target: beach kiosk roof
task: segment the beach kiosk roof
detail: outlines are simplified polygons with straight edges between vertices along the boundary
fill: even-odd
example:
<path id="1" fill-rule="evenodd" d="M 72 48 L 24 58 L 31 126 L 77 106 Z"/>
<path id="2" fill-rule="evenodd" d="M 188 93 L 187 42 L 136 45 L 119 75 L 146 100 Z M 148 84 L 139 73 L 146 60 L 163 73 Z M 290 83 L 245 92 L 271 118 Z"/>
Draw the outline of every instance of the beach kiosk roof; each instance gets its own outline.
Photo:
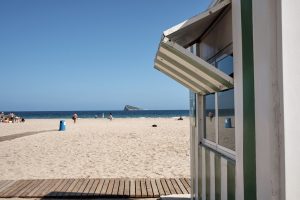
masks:
<path id="1" fill-rule="evenodd" d="M 162 38 L 160 42 L 157 54 L 155 58 L 155 68 L 177 81 L 194 92 L 204 94 L 216 92 L 228 89 L 233 87 L 233 78 L 229 76 L 206 61 L 197 56 L 187 49 L 189 46 L 202 36 L 211 25 L 226 8 L 230 5 L 231 1 L 229 0 L 224 0 L 206 11 L 187 20 L 163 32 Z"/>

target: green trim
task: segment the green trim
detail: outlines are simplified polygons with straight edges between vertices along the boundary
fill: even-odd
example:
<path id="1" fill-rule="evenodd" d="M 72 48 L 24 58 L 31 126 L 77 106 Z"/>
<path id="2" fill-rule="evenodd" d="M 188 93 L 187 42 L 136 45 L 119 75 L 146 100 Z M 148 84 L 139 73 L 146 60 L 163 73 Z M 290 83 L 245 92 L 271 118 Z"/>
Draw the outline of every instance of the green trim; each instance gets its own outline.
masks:
<path id="1" fill-rule="evenodd" d="M 194 77 L 202 83 L 211 89 L 211 90 L 216 91 L 220 91 L 220 89 L 215 85 L 211 83 L 196 73 L 192 71 L 185 66 L 174 60 L 163 53 L 161 52 L 159 52 L 158 56 L 162 57 L 165 60 L 172 64 L 172 65 L 177 67 L 185 72 L 191 76 Z M 208 91 L 207 92 L 208 94 Z"/>
<path id="2" fill-rule="evenodd" d="M 252 11 L 252 0 L 241 0 L 241 15 L 242 37 L 242 47 L 243 69 L 243 159 L 244 181 L 244 200 L 257 200 L 256 191 L 256 166 L 255 131 L 255 110 L 254 75 L 254 67 L 253 44 L 253 34 Z"/>
<path id="3" fill-rule="evenodd" d="M 216 154 L 215 155 L 215 200 L 221 200 L 221 159 L 220 155 Z"/>
<path id="4" fill-rule="evenodd" d="M 205 169 L 206 173 L 206 199 L 209 199 L 210 197 L 210 177 L 211 179 L 210 174 L 210 151 L 205 149 L 205 163 L 206 169 L 205 167 L 206 171 Z"/>
<path id="5" fill-rule="evenodd" d="M 234 85 L 228 81 L 224 79 L 224 78 L 213 72 L 207 68 L 203 66 L 195 60 L 190 57 L 189 56 L 184 54 L 176 49 L 167 44 L 162 42 L 160 46 L 168 50 L 173 53 L 177 56 L 181 58 L 190 64 L 194 66 L 205 73 L 206 74 L 212 78 L 216 80 L 226 87 L 229 88 L 233 88 Z M 225 75 L 227 76 L 226 73 Z"/>
<path id="6" fill-rule="evenodd" d="M 235 163 L 229 160 L 227 160 L 227 194 L 228 200 L 235 200 L 235 185 L 236 187 L 235 180 Z"/>

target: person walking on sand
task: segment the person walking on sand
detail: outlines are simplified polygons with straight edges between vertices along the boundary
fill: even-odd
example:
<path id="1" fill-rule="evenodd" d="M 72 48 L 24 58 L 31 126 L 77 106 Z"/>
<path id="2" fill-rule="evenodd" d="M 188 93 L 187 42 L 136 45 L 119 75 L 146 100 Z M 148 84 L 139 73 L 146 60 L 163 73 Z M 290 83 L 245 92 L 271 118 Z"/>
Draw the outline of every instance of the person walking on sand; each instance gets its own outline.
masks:
<path id="1" fill-rule="evenodd" d="M 72 118 L 74 122 L 74 125 L 76 123 L 78 116 L 75 112 L 72 117 Z"/>
<path id="2" fill-rule="evenodd" d="M 109 115 L 109 119 L 112 120 L 113 119 L 112 114 L 111 112 Z"/>

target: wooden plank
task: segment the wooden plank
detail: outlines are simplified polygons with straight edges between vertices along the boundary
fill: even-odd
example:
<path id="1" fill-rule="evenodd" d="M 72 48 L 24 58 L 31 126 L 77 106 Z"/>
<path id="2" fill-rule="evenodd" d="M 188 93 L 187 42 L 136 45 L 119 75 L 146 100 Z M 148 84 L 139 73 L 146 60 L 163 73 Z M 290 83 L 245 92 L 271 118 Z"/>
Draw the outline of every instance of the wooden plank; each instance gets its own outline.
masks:
<path id="1" fill-rule="evenodd" d="M 81 179 L 74 179 L 67 189 L 59 196 L 64 197 L 71 196 L 69 195 L 71 192 L 75 187 L 80 180 Z"/>
<path id="2" fill-rule="evenodd" d="M 41 192 L 42 194 L 44 190 L 48 188 L 46 187 L 50 186 L 48 185 L 51 184 L 51 180 L 47 179 L 49 180 L 46 180 L 43 182 L 39 188 L 40 189 L 35 190 L 37 191 L 30 196 L 33 197 L 41 197 Z"/>
<path id="3" fill-rule="evenodd" d="M 187 178 L 184 178 L 184 179 L 191 188 L 191 180 Z"/>
<path id="4" fill-rule="evenodd" d="M 103 185 L 103 186 L 100 192 L 100 196 L 105 196 L 109 185 L 109 181 L 110 183 L 109 179 L 105 179 Z"/>
<path id="5" fill-rule="evenodd" d="M 124 194 L 124 197 L 129 197 L 130 195 L 130 180 L 126 178 L 125 181 L 124 192 L 123 196 Z"/>
<path id="6" fill-rule="evenodd" d="M 17 188 L 19 189 L 16 189 L 9 194 L 9 196 L 13 197 L 17 197 L 17 194 L 32 182 L 33 181 L 28 180 L 24 180 L 23 184 L 21 184 L 23 185 Z"/>
<path id="7" fill-rule="evenodd" d="M 175 180 L 176 182 L 183 194 L 189 194 L 188 190 L 187 190 L 180 180 L 179 178 L 175 178 Z"/>
<path id="8" fill-rule="evenodd" d="M 105 181 L 105 179 L 100 179 L 99 181 L 99 185 L 98 183 L 96 190 L 95 188 L 94 196 L 100 196 L 101 195 L 101 191 Z"/>
<path id="9" fill-rule="evenodd" d="M 120 179 L 119 183 L 119 187 L 117 195 L 121 197 L 124 195 L 125 183 L 125 179 Z"/>
<path id="10" fill-rule="evenodd" d="M 3 191 L 7 188 L 8 189 L 7 185 L 5 184 L 9 183 L 7 181 L 3 181 L 2 184 L 1 191 Z"/>
<path id="11" fill-rule="evenodd" d="M 87 185 L 81 195 L 82 196 L 86 196 L 84 197 L 89 196 L 89 192 L 95 180 L 93 179 L 89 179 L 89 181 Z"/>
<path id="12" fill-rule="evenodd" d="M 135 179 L 131 179 L 130 182 L 130 197 L 133 198 L 135 197 L 136 193 Z"/>
<path id="13" fill-rule="evenodd" d="M 170 195 L 171 193 L 168 187 L 165 179 L 163 178 L 159 180 L 161 180 L 161 183 L 166 194 L 166 195 Z"/>
<path id="14" fill-rule="evenodd" d="M 81 196 L 84 191 L 90 180 L 89 179 L 85 179 L 79 188 L 77 192 L 76 192 L 74 196 Z"/>
<path id="15" fill-rule="evenodd" d="M 9 193 L 4 196 L 9 197 L 17 197 L 17 194 L 32 182 L 31 180 L 24 180 L 23 183 L 24 184 L 22 184 L 17 188 L 16 188 Z"/>
<path id="16" fill-rule="evenodd" d="M 156 184 L 156 183 L 155 179 L 150 179 L 151 184 L 153 193 L 153 197 L 159 197 L 160 195 L 158 188 Z"/>
<path id="17" fill-rule="evenodd" d="M 23 181 L 21 180 L 19 180 L 17 181 L 9 187 L 4 190 L 1 192 L 0 191 L 0 196 L 2 197 L 6 197 L 4 196 L 10 193 L 10 192 L 19 187 L 23 184 Z"/>
<path id="18" fill-rule="evenodd" d="M 182 192 L 174 178 L 171 178 L 170 180 L 175 190 L 176 194 L 183 194 L 183 192 Z"/>
<path id="19" fill-rule="evenodd" d="M 5 190 L 0 193 L 0 195 L 2 195 L 20 186 L 23 182 L 23 180 L 17 180 L 16 182 Z"/>
<path id="20" fill-rule="evenodd" d="M 2 188 L 6 186 L 6 182 L 8 182 L 6 180 L 2 180 L 1 182 L 0 180 L 0 191 L 2 191 Z"/>
<path id="21" fill-rule="evenodd" d="M 186 182 L 184 178 L 179 178 L 179 179 L 184 186 L 185 188 L 188 192 L 190 195 L 190 187 L 187 182 Z"/>
<path id="22" fill-rule="evenodd" d="M 42 180 L 35 180 L 29 185 L 28 185 L 27 189 L 23 191 L 23 192 L 19 194 L 19 197 L 24 198 L 22 197 L 27 197 L 32 191 L 42 183 Z"/>
<path id="23" fill-rule="evenodd" d="M 140 179 L 136 179 L 135 182 L 136 192 L 135 197 L 140 198 L 142 197 L 141 188 L 141 183 Z"/>
<path id="24" fill-rule="evenodd" d="M 1 188 L 5 187 L 8 181 L 9 180 L 0 180 L 0 191 L 1 189 Z"/>
<path id="25" fill-rule="evenodd" d="M 72 182 L 76 185 L 72 186 L 73 187 L 72 189 L 70 185 L 70 188 L 69 186 L 68 193 L 67 192 L 65 196 L 68 197 L 80 196 L 79 195 L 81 194 L 78 194 L 78 191 L 83 183 L 84 183 L 85 179 L 81 179 L 83 178 L 79 179 L 78 179 L 77 183 Z"/>
<path id="26" fill-rule="evenodd" d="M 41 192 L 40 193 L 39 195 L 42 197 L 44 197 L 48 195 L 48 193 L 52 192 L 52 188 L 59 182 L 59 179 L 52 179 L 52 180 L 48 186 L 46 187 L 48 188 L 43 188 L 45 189 Z"/>
<path id="27" fill-rule="evenodd" d="M 0 188 L 1 190 L 2 185 L 5 185 L 6 181 L 4 180 L 0 180 Z"/>
<path id="28" fill-rule="evenodd" d="M 44 195 L 47 197 L 53 197 L 55 194 L 57 189 L 63 184 L 64 184 L 64 179 L 56 179 L 54 182 L 53 186 L 48 189 L 47 194 Z"/>
<path id="29" fill-rule="evenodd" d="M 160 179 L 157 179 L 155 180 L 159 193 L 160 196 L 163 195 L 167 194 L 165 193 L 162 185 Z"/>
<path id="30" fill-rule="evenodd" d="M 57 192 L 56 196 L 59 197 L 65 196 L 67 192 L 66 192 L 68 189 L 72 184 L 75 180 L 76 179 L 68 179 L 68 181 L 64 186 L 59 192 Z"/>
<path id="31" fill-rule="evenodd" d="M 141 196 L 143 197 L 147 197 L 147 190 L 146 183 L 145 179 L 140 179 L 141 183 Z"/>
<path id="32" fill-rule="evenodd" d="M 66 179 L 63 179 L 60 185 L 56 188 L 55 189 L 54 191 L 47 195 L 48 196 L 52 197 L 56 197 L 58 194 L 62 189 L 68 182 L 70 180 Z"/>
<path id="33" fill-rule="evenodd" d="M 153 192 L 153 191 L 150 179 L 146 179 L 145 181 L 147 190 L 147 196 L 150 197 L 154 197 Z"/>
<path id="34" fill-rule="evenodd" d="M 0 190 L 0 193 L 12 185 L 15 184 L 16 181 L 11 180 L 7 180 L 5 184 L 5 185 L 2 186 Z"/>
<path id="35" fill-rule="evenodd" d="M 30 186 L 30 191 L 28 192 L 28 196 L 30 196 L 31 198 L 32 194 L 33 194 L 44 185 L 46 181 L 45 179 L 40 179 L 42 180 L 34 180 L 38 183 Z"/>
<path id="36" fill-rule="evenodd" d="M 120 181 L 119 179 L 114 179 L 114 184 L 112 192 L 112 196 L 116 197 L 118 194 L 118 192 Z"/>
<path id="37" fill-rule="evenodd" d="M 107 196 L 111 196 L 112 194 L 113 189 L 114 185 L 114 179 L 109 179 L 109 183 L 106 193 Z"/>
<path id="38" fill-rule="evenodd" d="M 94 196 L 95 194 L 95 192 L 100 181 L 100 179 L 94 179 L 94 182 L 89 192 L 89 196 Z"/>
<path id="39" fill-rule="evenodd" d="M 31 191 L 33 187 L 34 186 L 36 181 L 35 180 L 31 180 L 29 184 L 25 187 L 22 189 L 18 191 L 20 192 L 16 193 L 17 198 L 18 197 L 22 195 L 20 194 L 22 194 L 28 190 L 30 189 Z"/>
<path id="40" fill-rule="evenodd" d="M 172 184 L 170 179 L 167 179 L 165 180 L 167 184 L 171 194 L 177 194 L 176 190 L 174 188 L 173 184 Z"/>

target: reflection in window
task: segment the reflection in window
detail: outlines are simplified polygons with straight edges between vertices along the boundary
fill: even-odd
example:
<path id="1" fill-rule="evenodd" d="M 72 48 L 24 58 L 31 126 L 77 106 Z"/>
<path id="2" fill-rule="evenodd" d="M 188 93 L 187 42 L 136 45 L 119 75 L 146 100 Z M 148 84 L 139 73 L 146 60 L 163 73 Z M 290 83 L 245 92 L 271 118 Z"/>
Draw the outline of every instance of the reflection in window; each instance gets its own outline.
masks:
<path id="1" fill-rule="evenodd" d="M 218 119 L 218 127 L 219 132 L 218 135 L 219 145 L 223 146 L 232 150 L 235 150 L 235 126 L 234 105 L 234 89 L 231 89 L 226 91 L 220 92 L 218 94 L 218 114 L 219 118 Z"/>
<path id="2" fill-rule="evenodd" d="M 218 61 L 217 62 L 217 68 L 219 69 L 228 75 L 232 77 L 233 77 L 233 56 L 231 55 L 229 55 L 227 56 L 222 59 Z"/>
<path id="3" fill-rule="evenodd" d="M 216 129 L 215 122 L 216 118 L 215 105 L 215 94 L 209 94 L 204 97 L 205 99 L 205 134 L 204 138 L 211 141 L 216 142 L 216 132 L 215 127 Z"/>
<path id="4" fill-rule="evenodd" d="M 218 93 L 218 117 L 219 115 L 218 122 L 218 144 L 232 150 L 235 150 L 235 129 L 234 102 L 234 89 L 230 89 L 230 90 L 223 91 Z M 217 67 L 222 71 L 228 75 L 232 77 L 233 77 L 233 58 L 232 56 L 228 56 L 217 62 Z"/>

